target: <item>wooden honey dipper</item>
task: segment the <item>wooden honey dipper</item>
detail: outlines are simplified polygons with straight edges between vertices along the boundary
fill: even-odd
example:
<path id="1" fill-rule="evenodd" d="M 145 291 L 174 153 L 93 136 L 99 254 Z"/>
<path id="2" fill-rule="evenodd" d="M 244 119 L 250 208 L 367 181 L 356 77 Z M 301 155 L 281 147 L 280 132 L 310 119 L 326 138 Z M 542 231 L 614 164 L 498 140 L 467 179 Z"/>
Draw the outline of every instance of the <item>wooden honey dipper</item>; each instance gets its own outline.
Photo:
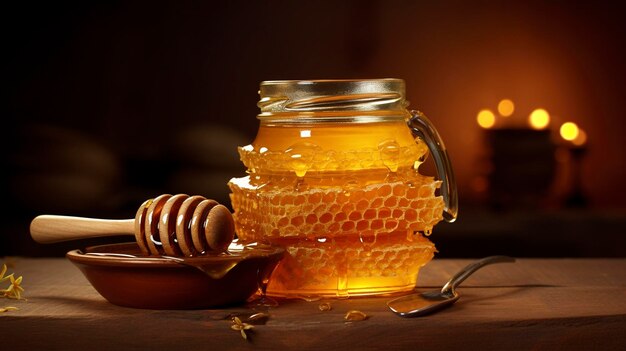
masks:
<path id="1" fill-rule="evenodd" d="M 33 239 L 40 243 L 52 243 L 70 240 L 109 236 L 134 235 L 140 249 L 144 255 L 161 255 L 193 257 L 211 252 L 217 253 L 226 251 L 234 237 L 234 223 L 232 215 L 228 209 L 214 200 L 197 195 L 191 196 L 184 194 L 171 195 L 165 194 L 145 201 L 139 208 L 134 219 L 120 220 L 99 219 L 79 217 L 50 215 L 41 215 L 33 219 L 30 225 L 30 232 Z"/>

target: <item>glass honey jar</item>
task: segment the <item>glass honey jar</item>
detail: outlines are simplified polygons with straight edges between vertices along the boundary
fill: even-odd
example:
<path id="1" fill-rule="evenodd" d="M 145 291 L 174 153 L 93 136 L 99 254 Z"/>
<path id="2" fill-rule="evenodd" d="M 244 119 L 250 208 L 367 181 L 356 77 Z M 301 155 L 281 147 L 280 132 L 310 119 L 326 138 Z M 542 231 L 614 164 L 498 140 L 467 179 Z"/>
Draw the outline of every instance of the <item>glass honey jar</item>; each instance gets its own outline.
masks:
<path id="1" fill-rule="evenodd" d="M 240 158 L 247 168 L 248 176 L 232 179 L 228 182 L 238 238 L 242 242 L 263 242 L 285 247 L 288 254 L 278 265 L 267 284 L 267 295 L 285 297 L 339 297 L 395 293 L 412 290 L 415 286 L 419 269 L 433 258 L 436 247 L 427 237 L 439 220 L 454 221 L 457 214 L 457 195 L 453 172 L 444 144 L 431 122 L 420 112 L 407 110 L 404 81 L 400 79 L 369 79 L 365 80 L 347 80 L 265 81 L 260 84 L 259 127 L 256 137 L 250 145 L 239 147 Z M 437 168 L 437 178 L 420 174 L 418 169 L 430 153 Z"/>

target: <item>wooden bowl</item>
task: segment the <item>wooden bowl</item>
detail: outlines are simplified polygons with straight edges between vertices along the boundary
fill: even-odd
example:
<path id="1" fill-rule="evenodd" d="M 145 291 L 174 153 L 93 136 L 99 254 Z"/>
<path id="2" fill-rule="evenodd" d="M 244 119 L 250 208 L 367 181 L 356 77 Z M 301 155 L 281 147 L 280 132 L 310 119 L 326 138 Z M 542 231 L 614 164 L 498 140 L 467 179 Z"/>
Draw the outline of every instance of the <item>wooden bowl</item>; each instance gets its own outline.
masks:
<path id="1" fill-rule="evenodd" d="M 279 247 L 256 245 L 239 246 L 235 241 L 229 248 L 229 252 L 217 255 L 187 258 L 144 256 L 136 243 L 110 244 L 90 247 L 84 250 L 75 250 L 67 252 L 66 257 L 79 268 L 95 289 L 112 304 L 128 307 L 147 309 L 204 309 L 241 304 L 251 297 L 268 278 L 284 254 L 284 249 Z"/>

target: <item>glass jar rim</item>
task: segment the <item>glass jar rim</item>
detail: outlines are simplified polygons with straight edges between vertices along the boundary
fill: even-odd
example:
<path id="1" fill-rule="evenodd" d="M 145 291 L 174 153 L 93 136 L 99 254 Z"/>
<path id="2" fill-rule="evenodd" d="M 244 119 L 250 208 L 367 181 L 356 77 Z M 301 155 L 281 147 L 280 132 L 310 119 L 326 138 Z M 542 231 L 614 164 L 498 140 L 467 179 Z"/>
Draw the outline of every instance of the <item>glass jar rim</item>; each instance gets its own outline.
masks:
<path id="1" fill-rule="evenodd" d="M 257 105 L 261 109 L 260 119 L 274 117 L 285 114 L 327 114 L 348 115 L 352 114 L 400 116 L 404 116 L 408 103 L 405 99 L 405 80 L 394 78 L 384 78 L 382 79 L 328 79 L 306 80 L 270 80 L 261 82 L 259 91 L 260 99 Z"/>

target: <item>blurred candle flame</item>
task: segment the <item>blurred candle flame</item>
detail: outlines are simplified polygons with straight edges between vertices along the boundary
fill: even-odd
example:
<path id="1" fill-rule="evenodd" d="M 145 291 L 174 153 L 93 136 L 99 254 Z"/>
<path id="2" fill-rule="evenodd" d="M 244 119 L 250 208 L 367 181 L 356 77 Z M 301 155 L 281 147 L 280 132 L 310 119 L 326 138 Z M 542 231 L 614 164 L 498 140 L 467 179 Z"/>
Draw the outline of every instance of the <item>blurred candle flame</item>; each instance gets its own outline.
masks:
<path id="1" fill-rule="evenodd" d="M 477 116 L 477 123 L 483 128 L 487 129 L 492 128 L 495 124 L 495 117 L 494 113 L 487 109 L 480 110 Z"/>
<path id="2" fill-rule="evenodd" d="M 573 141 L 574 140 L 578 137 L 579 133 L 579 129 L 577 125 L 573 122 L 566 122 L 561 125 L 560 130 L 560 134 L 562 138 L 569 141 Z"/>
<path id="3" fill-rule="evenodd" d="M 544 129 L 549 125 L 550 119 L 549 113 L 544 109 L 539 108 L 534 110 L 529 116 L 528 122 L 533 129 L 539 130 Z"/>
<path id="4" fill-rule="evenodd" d="M 576 123 L 572 122 L 566 122 L 561 125 L 560 132 L 561 137 L 565 140 L 570 141 L 577 146 L 581 146 L 585 144 L 587 139 L 587 135 Z"/>
<path id="5" fill-rule="evenodd" d="M 514 103 L 509 99 L 504 99 L 499 102 L 499 103 L 497 107 L 499 114 L 504 117 L 508 117 L 512 115 L 515 109 Z"/>

